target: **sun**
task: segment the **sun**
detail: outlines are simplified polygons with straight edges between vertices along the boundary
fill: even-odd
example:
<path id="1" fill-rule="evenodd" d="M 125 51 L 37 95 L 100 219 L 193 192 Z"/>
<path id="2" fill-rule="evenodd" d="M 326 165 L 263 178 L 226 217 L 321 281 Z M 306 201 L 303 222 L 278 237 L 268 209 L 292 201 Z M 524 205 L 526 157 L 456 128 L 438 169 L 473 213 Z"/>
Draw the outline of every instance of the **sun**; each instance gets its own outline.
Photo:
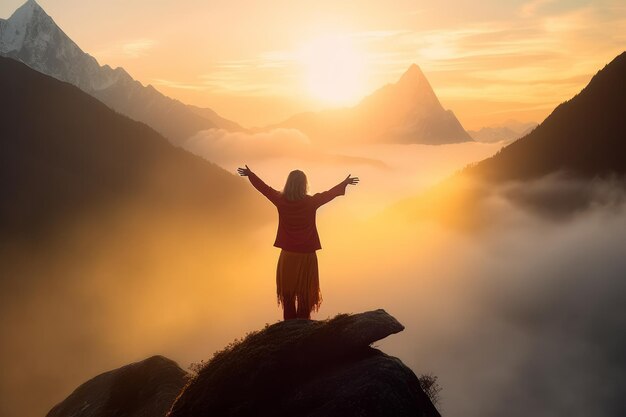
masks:
<path id="1" fill-rule="evenodd" d="M 364 82 L 365 62 L 364 55 L 357 47 L 349 36 L 333 35 L 325 35 L 314 39 L 302 46 L 298 54 L 300 63 L 303 67 L 304 78 L 309 94 L 316 99 L 332 105 L 344 105 L 353 104 L 364 95 Z"/>

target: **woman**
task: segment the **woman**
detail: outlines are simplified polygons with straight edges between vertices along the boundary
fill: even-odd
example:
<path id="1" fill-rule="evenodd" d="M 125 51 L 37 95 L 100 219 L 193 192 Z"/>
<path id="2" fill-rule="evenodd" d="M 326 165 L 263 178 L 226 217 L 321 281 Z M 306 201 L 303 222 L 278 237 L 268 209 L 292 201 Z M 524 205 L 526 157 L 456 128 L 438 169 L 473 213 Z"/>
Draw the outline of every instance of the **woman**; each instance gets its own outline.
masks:
<path id="1" fill-rule="evenodd" d="M 266 184 L 246 166 L 237 170 L 241 176 L 247 176 L 254 187 L 266 197 L 277 207 L 279 215 L 278 231 L 274 246 L 281 248 L 276 275 L 278 303 L 283 305 L 284 320 L 299 318 L 310 319 L 312 309 L 318 310 L 322 300 L 319 285 L 318 266 L 316 252 L 321 246 L 315 222 L 316 209 L 340 195 L 344 195 L 346 185 L 356 185 L 360 179 L 349 176 L 330 190 L 312 195 L 307 195 L 308 185 L 306 176 L 301 170 L 295 170 L 290 173 L 282 192 L 275 190 Z"/>

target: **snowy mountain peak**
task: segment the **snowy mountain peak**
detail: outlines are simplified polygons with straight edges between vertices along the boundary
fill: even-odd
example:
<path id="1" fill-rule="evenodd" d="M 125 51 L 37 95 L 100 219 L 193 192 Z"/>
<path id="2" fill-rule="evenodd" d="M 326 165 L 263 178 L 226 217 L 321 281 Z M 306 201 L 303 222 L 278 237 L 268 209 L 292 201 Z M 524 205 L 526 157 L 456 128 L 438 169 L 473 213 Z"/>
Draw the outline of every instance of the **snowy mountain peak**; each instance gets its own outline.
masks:
<path id="1" fill-rule="evenodd" d="M 46 28 L 49 30 L 56 26 L 52 20 L 39 5 L 35 0 L 29 0 L 16 10 L 11 16 L 0 28 L 0 52 L 7 52 L 21 49 L 28 37 L 29 29 L 34 26 L 41 28 Z"/>
<path id="2" fill-rule="evenodd" d="M 29 22 L 35 13 L 43 12 L 45 15 L 45 12 L 37 2 L 33 0 L 29 0 L 18 8 L 12 15 L 8 20 L 15 22 Z"/>
<path id="3" fill-rule="evenodd" d="M 58 42 L 62 41 L 74 44 L 61 30 L 54 21 L 35 0 L 29 0 L 16 10 L 5 22 L 0 33 L 0 53 L 6 54 L 12 51 L 17 51 L 35 46 L 43 49 L 48 44 L 54 41 Z M 74 47 L 78 48 L 75 44 Z"/>
<path id="4" fill-rule="evenodd" d="M 6 20 L 0 19 L 0 56 L 5 56 L 22 62 L 37 71 L 74 85 L 103 102 L 113 109 L 130 117 L 148 124 L 171 140 L 182 141 L 201 130 L 223 126 L 239 126 L 233 123 L 209 112 L 205 116 L 193 109 L 178 101 L 165 96 L 152 87 L 144 87 L 140 82 L 135 80 L 122 68 L 112 68 L 107 65 L 101 66 L 94 57 L 84 52 L 54 21 L 35 0 L 28 0 Z"/>
<path id="5" fill-rule="evenodd" d="M 95 59 L 81 50 L 57 25 L 54 21 L 35 0 L 29 0 L 12 14 L 10 18 L 0 24 L 0 54 L 23 62 L 38 71 L 73 84 L 90 93 L 109 87 L 125 75 L 110 69 L 102 69 Z"/>
<path id="6" fill-rule="evenodd" d="M 34 0 L 28 0 L 19 8 L 27 7 L 31 8 L 33 10 L 39 9 L 43 11 L 43 8 Z"/>

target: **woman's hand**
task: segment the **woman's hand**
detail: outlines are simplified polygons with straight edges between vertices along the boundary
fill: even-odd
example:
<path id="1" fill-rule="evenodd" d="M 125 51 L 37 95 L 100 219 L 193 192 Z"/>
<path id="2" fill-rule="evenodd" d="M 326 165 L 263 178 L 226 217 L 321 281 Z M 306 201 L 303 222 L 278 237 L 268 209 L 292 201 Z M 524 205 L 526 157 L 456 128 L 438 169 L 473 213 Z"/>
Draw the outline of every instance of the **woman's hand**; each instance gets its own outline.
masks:
<path id="1" fill-rule="evenodd" d="M 253 172 L 247 167 L 249 166 L 245 165 L 245 168 L 238 168 L 237 170 L 239 175 L 242 176 L 248 176 Z"/>
<path id="2" fill-rule="evenodd" d="M 347 178 L 343 181 L 347 184 L 345 185 L 357 185 L 359 182 L 360 181 L 358 177 L 352 177 L 351 178 L 350 173 Z"/>

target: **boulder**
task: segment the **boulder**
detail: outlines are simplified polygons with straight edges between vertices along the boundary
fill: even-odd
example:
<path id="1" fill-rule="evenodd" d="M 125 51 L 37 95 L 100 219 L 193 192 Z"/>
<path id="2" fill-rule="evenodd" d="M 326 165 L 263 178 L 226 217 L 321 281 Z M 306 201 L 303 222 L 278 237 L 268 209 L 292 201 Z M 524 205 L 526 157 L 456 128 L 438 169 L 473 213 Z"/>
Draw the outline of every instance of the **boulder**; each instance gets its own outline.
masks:
<path id="1" fill-rule="evenodd" d="M 249 334 L 244 340 L 233 343 L 206 363 L 184 389 L 171 408 L 168 417 L 227 416 L 231 417 L 258 416 L 340 417 L 361 416 L 439 416 L 438 412 L 422 389 L 415 374 L 399 360 L 371 347 L 371 343 L 403 330 L 404 326 L 382 309 L 353 315 L 340 315 L 327 321 L 293 320 L 273 324 L 260 331 Z"/>
<path id="2" fill-rule="evenodd" d="M 80 385 L 74 392 L 50 411 L 46 417 L 161 417 L 165 415 L 175 399 L 188 380 L 189 374 L 183 370 L 173 361 L 162 356 L 153 356 L 145 360 L 127 365 L 101 374 Z"/>

